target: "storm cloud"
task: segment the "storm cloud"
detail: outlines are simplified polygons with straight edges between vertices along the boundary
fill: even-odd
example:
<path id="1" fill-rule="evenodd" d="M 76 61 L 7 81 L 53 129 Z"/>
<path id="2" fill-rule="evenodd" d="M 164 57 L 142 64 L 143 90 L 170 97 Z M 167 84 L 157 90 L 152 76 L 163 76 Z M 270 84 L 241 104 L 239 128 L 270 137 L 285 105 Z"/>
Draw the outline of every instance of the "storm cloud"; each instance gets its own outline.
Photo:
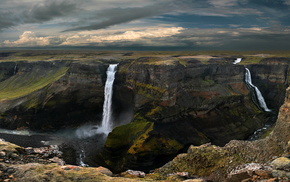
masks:
<path id="1" fill-rule="evenodd" d="M 65 30 L 64 32 L 69 31 L 91 30 L 96 30 L 106 28 L 115 25 L 129 22 L 131 21 L 140 19 L 157 15 L 168 12 L 168 11 L 172 9 L 172 7 L 167 4 L 161 3 L 157 4 L 143 7 L 127 8 L 123 8 L 109 9 L 105 11 L 101 11 L 95 15 L 95 19 L 101 18 L 106 20 L 99 22 L 101 23 L 95 23 L 87 26 L 83 26 Z"/>
<path id="2" fill-rule="evenodd" d="M 71 14 L 77 10 L 77 5 L 68 1 L 45 1 L 44 4 L 39 5 L 35 5 L 35 6 L 28 10 L 25 10 L 21 15 L 23 18 L 23 22 L 26 23 L 40 23 L 52 20 L 53 19 L 59 17 L 64 17 Z"/>
<path id="3" fill-rule="evenodd" d="M 138 0 L 85 0 L 81 1 L 75 0 L 0 0 L 0 48 L 11 47 L 28 47 L 39 46 L 43 47 L 80 46 L 105 47 L 136 47 L 140 46 L 157 47 L 170 47 L 184 49 L 284 49 L 289 46 L 290 28 L 290 0 L 284 0 L 275 1 L 259 0 L 165 0 L 148 0 L 144 1 Z"/>
<path id="4" fill-rule="evenodd" d="M 1 8 L 0 11 L 0 30 L 1 30 L 22 24 L 33 23 L 42 23 L 55 19 L 55 18 L 64 17 L 73 13 L 78 9 L 77 5 L 68 1 L 59 1 L 53 0 L 55 1 L 45 1 L 44 3 L 36 4 L 31 7 L 23 7 L 27 9 L 22 10 L 22 9 L 12 11 Z"/>

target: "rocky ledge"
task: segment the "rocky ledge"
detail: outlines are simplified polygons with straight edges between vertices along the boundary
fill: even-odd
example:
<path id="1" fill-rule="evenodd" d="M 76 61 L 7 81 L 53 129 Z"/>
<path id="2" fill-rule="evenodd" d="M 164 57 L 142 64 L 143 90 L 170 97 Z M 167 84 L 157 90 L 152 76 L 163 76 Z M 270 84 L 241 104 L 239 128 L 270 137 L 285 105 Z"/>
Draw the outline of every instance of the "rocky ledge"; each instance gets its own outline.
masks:
<path id="1" fill-rule="evenodd" d="M 200 146 L 191 146 L 186 153 L 179 155 L 170 162 L 155 171 L 157 172 L 166 175 L 174 173 L 187 171 L 191 175 L 195 175 L 202 176 L 211 181 L 257 181 L 272 178 L 273 181 L 289 181 L 290 149 L 290 122 L 289 118 L 290 106 L 290 88 L 288 88 L 284 104 L 281 106 L 275 128 L 267 138 L 254 141 L 242 141 L 234 140 L 230 142 L 223 147 L 207 144 Z"/>
<path id="2" fill-rule="evenodd" d="M 23 182 L 28 182 L 33 181 L 37 182 L 44 181 L 55 181 L 57 182 L 68 181 L 97 182 L 104 181 L 121 182 L 126 181 L 130 182 L 147 181 L 177 181 L 170 178 L 164 177 L 157 174 L 145 174 L 145 172 L 129 170 L 120 174 L 113 174 L 109 169 L 102 167 L 83 167 L 66 164 L 62 157 L 62 153 L 57 146 L 53 146 L 37 148 L 30 147 L 26 148 L 21 147 L 1 139 L 0 142 L 0 181 L 10 182 L 8 181 Z M 204 181 L 201 179 L 194 179 L 198 181 Z"/>
<path id="3" fill-rule="evenodd" d="M 235 150 L 231 144 L 225 148 L 221 148 L 208 144 L 197 147 L 191 147 L 186 154 L 181 154 L 169 163 L 153 172 L 146 174 L 141 171 L 128 170 L 119 174 L 113 174 L 109 169 L 102 167 L 83 167 L 66 164 L 62 158 L 62 154 L 56 146 L 43 147 L 39 148 L 31 148 L 33 147 L 24 148 L 5 141 L 1 139 L 0 144 L 0 181 L 10 182 L 11 181 L 21 182 L 36 181 L 81 181 L 85 182 L 104 181 L 120 182 L 125 181 L 152 181 L 169 182 L 174 181 L 197 182 L 223 181 L 232 182 L 244 181 L 251 182 L 271 182 L 275 181 L 288 182 L 290 178 L 290 166 L 289 149 L 287 156 L 284 152 L 284 157 L 280 157 L 273 160 L 270 160 L 266 163 L 243 163 L 242 157 L 238 157 L 239 154 L 229 152 Z M 243 164 L 235 166 L 238 162 Z M 288 150 L 290 147 L 290 143 L 288 143 Z"/>

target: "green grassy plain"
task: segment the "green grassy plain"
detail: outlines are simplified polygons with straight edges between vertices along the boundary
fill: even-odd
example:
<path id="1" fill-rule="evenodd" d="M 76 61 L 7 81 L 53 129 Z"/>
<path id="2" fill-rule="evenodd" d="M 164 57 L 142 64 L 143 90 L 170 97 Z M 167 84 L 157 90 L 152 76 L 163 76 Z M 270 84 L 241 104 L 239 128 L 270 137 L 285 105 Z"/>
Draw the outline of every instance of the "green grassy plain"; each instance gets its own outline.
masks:
<path id="1" fill-rule="evenodd" d="M 0 58 L 0 62 L 33 61 L 41 61 L 64 60 L 69 60 L 84 61 L 100 59 L 115 59 L 119 60 L 126 59 L 136 59 L 140 57 L 178 57 L 189 57 L 195 58 L 205 63 L 211 58 L 228 57 L 236 58 L 241 57 L 245 59 L 240 64 L 253 64 L 258 63 L 261 59 L 269 57 L 290 57 L 290 51 L 153 51 L 108 51 L 86 50 L 26 50 L 8 51 L 0 50 Z M 4 53 L 11 53 L 7 56 L 1 56 Z"/>

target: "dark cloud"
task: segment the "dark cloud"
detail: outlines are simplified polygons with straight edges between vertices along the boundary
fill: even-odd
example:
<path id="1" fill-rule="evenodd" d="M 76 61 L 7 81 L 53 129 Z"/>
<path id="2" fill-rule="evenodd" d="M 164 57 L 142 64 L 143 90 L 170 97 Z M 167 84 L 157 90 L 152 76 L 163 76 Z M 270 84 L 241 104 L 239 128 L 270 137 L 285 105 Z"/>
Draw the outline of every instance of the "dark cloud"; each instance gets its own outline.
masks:
<path id="1" fill-rule="evenodd" d="M 24 23 L 39 23 L 51 20 L 58 17 L 63 17 L 71 14 L 77 10 L 78 9 L 76 4 L 66 1 L 59 1 L 61 2 L 55 1 L 47 1 L 49 2 L 45 2 L 45 4 L 41 5 L 37 5 L 32 8 L 32 9 L 24 11 L 23 14 L 23 19 Z"/>
<path id="2" fill-rule="evenodd" d="M 59 17 L 64 17 L 73 13 L 78 9 L 77 5 L 68 1 L 59 1 L 55 0 L 53 1 L 47 1 L 43 4 L 38 4 L 33 6 L 29 9 L 24 10 L 16 12 L 16 10 L 12 11 L 10 11 L 0 10 L 0 30 L 15 26 L 22 24 L 33 23 L 41 23 L 52 20 Z"/>
<path id="3" fill-rule="evenodd" d="M 140 7 L 106 9 L 97 13 L 96 15 L 74 24 L 76 27 L 68 29 L 62 32 L 75 31 L 90 30 L 94 30 L 103 29 L 108 27 L 141 19 L 146 18 L 150 18 L 155 19 L 155 15 L 167 15 L 165 14 L 173 15 L 177 17 L 182 16 L 187 17 L 185 16 L 195 15 L 201 17 L 216 17 L 216 19 L 223 17 L 232 17 L 248 15 L 253 15 L 257 16 L 263 13 L 255 9 L 251 8 L 247 8 L 244 4 L 246 4 L 246 0 L 238 1 L 240 0 L 232 0 L 225 2 L 222 0 L 210 0 L 206 1 L 196 0 L 181 0 L 177 1 L 171 0 L 166 0 L 152 5 Z M 164 16 L 160 16 L 158 20 L 163 21 Z M 243 4 L 243 7 L 239 7 L 240 4 Z M 196 22 L 191 20 L 191 24 Z M 87 23 L 90 19 L 91 23 Z"/>
<path id="4" fill-rule="evenodd" d="M 282 49 L 289 46 L 290 38 L 289 22 L 290 14 L 290 0 L 280 0 L 276 1 L 264 0 L 164 0 L 148 0 L 144 1 L 138 0 L 83 0 L 85 1 L 71 0 L 0 0 L 0 28 L 2 45 L 18 46 L 22 45 L 24 46 L 36 41 L 35 45 L 66 46 L 108 46 L 127 47 L 144 46 L 196 48 L 225 49 Z M 162 35 L 157 37 L 147 36 L 150 28 L 155 27 L 168 28 L 172 27 L 175 32 L 167 36 L 163 36 L 164 32 L 158 34 L 158 30 L 150 31 L 150 35 Z M 29 34 L 29 37 L 23 37 L 23 32 L 34 31 L 35 35 Z M 104 31 L 80 32 L 86 30 L 95 30 L 108 28 Z M 17 26 L 34 23 L 33 29 L 27 26 Z M 136 21 L 130 25 L 128 29 L 126 22 Z M 125 24 L 117 27 L 107 28 L 118 24 Z M 177 33 L 175 29 L 182 27 Z M 20 35 L 19 41 L 16 39 Z"/>
<path id="5" fill-rule="evenodd" d="M 118 8 L 114 9 L 110 9 L 103 11 L 100 12 L 96 14 L 95 19 L 105 19 L 105 20 L 99 23 L 95 23 L 87 26 L 84 26 L 68 29 L 63 32 L 71 31 L 90 30 L 94 30 L 106 28 L 115 25 L 123 23 L 125 23 L 143 18 L 151 17 L 157 15 L 167 12 L 171 9 L 171 6 L 161 3 L 157 4 L 143 7 L 129 8 L 122 8 L 124 9 Z"/>
<path id="6" fill-rule="evenodd" d="M 12 13 L 10 12 L 3 12 L 1 13 L 0 11 L 0 32 L 2 29 L 9 28 L 16 25 L 19 20 L 18 18 L 14 17 Z"/>

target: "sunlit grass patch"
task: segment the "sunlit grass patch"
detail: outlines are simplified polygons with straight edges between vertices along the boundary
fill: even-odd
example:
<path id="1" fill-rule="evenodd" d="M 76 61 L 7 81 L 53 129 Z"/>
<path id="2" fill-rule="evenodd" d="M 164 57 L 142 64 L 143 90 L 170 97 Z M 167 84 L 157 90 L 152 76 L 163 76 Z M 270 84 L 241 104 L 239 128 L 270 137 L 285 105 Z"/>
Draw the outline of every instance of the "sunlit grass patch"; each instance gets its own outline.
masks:
<path id="1" fill-rule="evenodd" d="M 68 69 L 68 67 L 61 67 L 61 68 L 45 71 L 42 69 L 36 69 L 30 72 L 20 73 L 19 73 L 0 83 L 0 100 L 7 99 L 17 98 L 23 96 L 40 89 L 57 80 L 63 76 L 66 72 Z"/>

